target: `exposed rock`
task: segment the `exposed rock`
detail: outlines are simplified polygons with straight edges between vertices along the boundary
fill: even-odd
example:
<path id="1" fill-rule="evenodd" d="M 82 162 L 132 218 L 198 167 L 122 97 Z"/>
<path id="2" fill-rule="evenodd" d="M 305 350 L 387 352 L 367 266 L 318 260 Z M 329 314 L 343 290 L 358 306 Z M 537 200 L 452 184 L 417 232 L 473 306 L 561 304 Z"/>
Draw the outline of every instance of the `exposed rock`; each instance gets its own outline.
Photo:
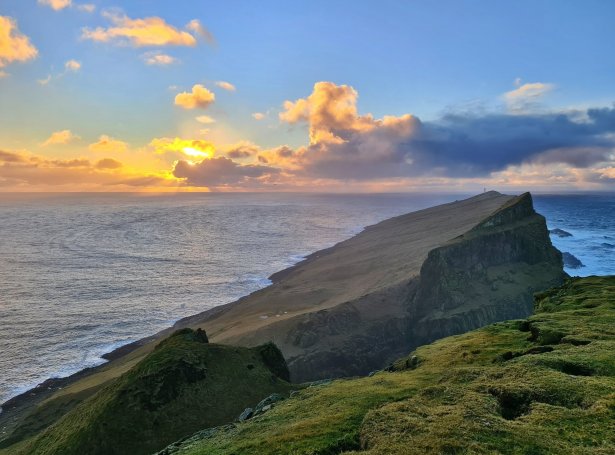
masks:
<path id="1" fill-rule="evenodd" d="M 584 267 L 584 264 L 576 257 L 570 253 L 566 252 L 563 252 L 562 254 L 564 265 L 567 268 L 576 269 Z"/>
<path id="2" fill-rule="evenodd" d="M 249 419 L 253 416 L 254 412 L 255 411 L 251 408 L 246 408 L 240 415 L 238 418 L 238 421 L 242 422 Z"/>
<path id="3" fill-rule="evenodd" d="M 561 238 L 571 237 L 574 236 L 570 233 L 564 230 L 558 228 L 554 228 L 556 229 L 549 230 L 549 233 L 553 235 L 555 235 Z"/>

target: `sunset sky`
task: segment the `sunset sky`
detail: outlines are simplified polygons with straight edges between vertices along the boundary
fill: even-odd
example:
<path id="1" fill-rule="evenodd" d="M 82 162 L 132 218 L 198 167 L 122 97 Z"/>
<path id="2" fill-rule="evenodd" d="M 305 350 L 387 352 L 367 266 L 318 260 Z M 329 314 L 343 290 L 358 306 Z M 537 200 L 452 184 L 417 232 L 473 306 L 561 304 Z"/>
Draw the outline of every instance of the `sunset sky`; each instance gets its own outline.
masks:
<path id="1" fill-rule="evenodd" d="M 194 1 L 0 0 L 0 191 L 476 191 L 485 187 L 501 190 L 554 192 L 583 190 L 615 191 L 615 1 L 307 1 Z"/>

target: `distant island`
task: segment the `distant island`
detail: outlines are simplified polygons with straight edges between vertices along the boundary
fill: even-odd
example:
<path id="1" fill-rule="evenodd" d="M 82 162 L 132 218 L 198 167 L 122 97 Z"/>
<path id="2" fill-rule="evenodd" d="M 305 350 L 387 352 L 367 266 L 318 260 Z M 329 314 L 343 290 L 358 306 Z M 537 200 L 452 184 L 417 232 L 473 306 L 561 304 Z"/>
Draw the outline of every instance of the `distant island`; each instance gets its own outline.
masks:
<path id="1" fill-rule="evenodd" d="M 612 277 L 569 280 L 563 270 L 562 254 L 552 246 L 544 218 L 535 212 L 529 192 L 516 197 L 488 191 L 477 196 L 386 220 L 271 277 L 272 285 L 232 303 L 179 321 L 175 326 L 108 354 L 109 363 L 64 379 L 52 380 L 4 404 L 0 427 L 7 428 L 0 444 L 0 454 L 77 454 L 216 453 L 337 453 L 365 450 L 375 453 L 461 453 L 468 450 L 509 453 L 510 444 L 517 444 L 522 453 L 563 453 L 578 445 L 589 453 L 606 453 L 615 443 L 607 422 L 612 421 L 615 365 L 611 361 L 615 338 L 603 330 L 614 317 L 615 282 Z M 559 419 L 564 423 L 560 435 L 549 422 Z M 512 424 L 524 427 L 518 434 L 510 428 Z"/>

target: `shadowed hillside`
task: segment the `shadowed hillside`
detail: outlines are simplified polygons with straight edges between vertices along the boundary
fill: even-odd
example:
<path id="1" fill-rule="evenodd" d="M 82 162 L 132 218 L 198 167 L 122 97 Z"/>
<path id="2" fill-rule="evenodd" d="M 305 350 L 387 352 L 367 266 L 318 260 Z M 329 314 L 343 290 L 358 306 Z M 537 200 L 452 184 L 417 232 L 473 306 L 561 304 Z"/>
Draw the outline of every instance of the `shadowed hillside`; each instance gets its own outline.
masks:
<path id="1" fill-rule="evenodd" d="M 83 402 L 38 436 L 12 453 L 73 455 L 148 454 L 181 437 L 186 436 L 201 428 L 233 421 L 246 407 L 253 406 L 272 393 L 288 394 L 291 389 L 286 364 L 278 349 L 272 343 L 251 349 L 208 344 L 205 332 L 183 329 L 158 344 L 155 350 L 135 367 Z M 24 436 L 44 418 L 44 414 L 35 412 L 14 437 Z"/>

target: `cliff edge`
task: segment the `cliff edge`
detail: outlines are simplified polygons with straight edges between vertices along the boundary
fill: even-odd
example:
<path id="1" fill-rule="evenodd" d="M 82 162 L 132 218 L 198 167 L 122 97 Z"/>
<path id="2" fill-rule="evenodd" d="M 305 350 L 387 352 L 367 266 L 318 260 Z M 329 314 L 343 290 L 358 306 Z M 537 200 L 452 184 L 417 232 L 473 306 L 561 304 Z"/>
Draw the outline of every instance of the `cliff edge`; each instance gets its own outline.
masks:
<path id="1" fill-rule="evenodd" d="M 299 382 L 334 377 L 361 375 L 380 368 L 418 346 L 449 335 L 465 332 L 497 321 L 527 316 L 531 313 L 533 293 L 562 283 L 564 276 L 561 254 L 551 244 L 544 217 L 536 213 L 529 193 L 516 197 L 489 192 L 471 198 L 396 217 L 367 228 L 364 232 L 327 250 L 316 253 L 294 267 L 274 277 L 274 284 L 212 317 L 206 313 L 190 321 L 190 325 L 205 327 L 218 342 L 251 346 L 272 340 L 280 347 L 288 362 L 292 380 Z"/>

